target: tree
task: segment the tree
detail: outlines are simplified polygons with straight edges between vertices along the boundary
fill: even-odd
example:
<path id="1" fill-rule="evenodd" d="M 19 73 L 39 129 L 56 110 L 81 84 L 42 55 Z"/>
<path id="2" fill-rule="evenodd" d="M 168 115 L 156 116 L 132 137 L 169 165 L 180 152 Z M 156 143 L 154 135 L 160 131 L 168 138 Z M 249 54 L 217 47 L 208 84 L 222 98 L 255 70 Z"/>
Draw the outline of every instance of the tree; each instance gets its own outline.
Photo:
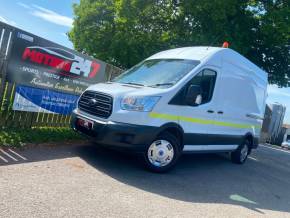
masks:
<path id="1" fill-rule="evenodd" d="M 93 56 L 123 68 L 129 68 L 149 56 L 161 50 L 184 46 L 206 45 L 219 46 L 225 41 L 229 41 L 232 48 L 244 55 L 269 73 L 270 82 L 283 86 L 290 85 L 287 78 L 290 78 L 289 63 L 289 1 L 275 0 L 263 0 L 259 1 L 253 0 L 194 0 L 190 1 L 184 0 L 81 0 L 79 4 L 74 5 L 75 18 L 73 28 L 69 34 L 71 40 L 78 51 L 83 51 Z"/>
<path id="2" fill-rule="evenodd" d="M 290 86 L 290 16 L 290 0 L 261 0 L 251 2 L 252 9 L 255 19 L 258 20 L 258 24 L 252 48 L 247 55 L 252 61 L 269 73 L 269 79 L 271 83 L 274 83 L 280 86 Z"/>
<path id="3" fill-rule="evenodd" d="M 74 11 L 76 16 L 74 22 L 74 26 L 69 35 L 76 49 L 80 51 L 84 51 L 89 54 L 123 68 L 129 68 L 150 55 L 159 50 L 166 49 L 167 45 L 163 43 L 167 37 L 163 30 L 168 26 L 167 21 L 171 15 L 170 11 L 165 3 L 155 4 L 153 0 L 137 0 L 133 1 L 127 0 L 120 1 L 108 0 L 81 0 L 80 5 L 74 5 Z"/>

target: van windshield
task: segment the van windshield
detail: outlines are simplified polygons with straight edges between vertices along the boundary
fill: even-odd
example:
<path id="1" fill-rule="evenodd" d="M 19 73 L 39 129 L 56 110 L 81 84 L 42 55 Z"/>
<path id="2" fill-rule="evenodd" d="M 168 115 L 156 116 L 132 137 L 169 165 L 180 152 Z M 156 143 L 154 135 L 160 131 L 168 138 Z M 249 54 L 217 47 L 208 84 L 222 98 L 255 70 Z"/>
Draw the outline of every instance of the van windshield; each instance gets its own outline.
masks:
<path id="1" fill-rule="evenodd" d="M 178 59 L 153 59 L 151 60 L 147 60 L 137 65 L 125 72 L 120 75 L 113 80 L 113 82 L 136 85 L 163 88 L 167 88 L 172 86 L 175 84 L 195 67 L 199 64 L 199 61 L 192 60 Z"/>

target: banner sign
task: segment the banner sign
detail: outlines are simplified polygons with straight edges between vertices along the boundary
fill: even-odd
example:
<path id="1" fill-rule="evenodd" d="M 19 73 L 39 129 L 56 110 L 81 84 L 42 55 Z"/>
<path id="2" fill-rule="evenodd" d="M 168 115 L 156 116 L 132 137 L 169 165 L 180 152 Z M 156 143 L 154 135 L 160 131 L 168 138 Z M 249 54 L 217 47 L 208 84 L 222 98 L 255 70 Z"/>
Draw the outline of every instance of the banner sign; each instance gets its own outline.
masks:
<path id="1" fill-rule="evenodd" d="M 75 110 L 79 96 L 75 95 L 67 94 L 54 91 L 50 90 L 37 88 L 29 87 L 18 85 L 16 89 L 15 97 L 13 105 L 13 110 L 23 111 L 36 112 L 55 113 L 67 115 L 71 113 L 74 108 Z"/>
<path id="2" fill-rule="evenodd" d="M 53 89 L 59 91 L 77 94 L 81 94 L 89 85 L 106 81 L 106 77 L 105 73 L 106 63 L 95 59 L 44 39 L 16 28 L 12 37 L 12 46 L 10 52 L 9 60 L 7 68 L 8 81 L 24 85 L 48 89 Z"/>

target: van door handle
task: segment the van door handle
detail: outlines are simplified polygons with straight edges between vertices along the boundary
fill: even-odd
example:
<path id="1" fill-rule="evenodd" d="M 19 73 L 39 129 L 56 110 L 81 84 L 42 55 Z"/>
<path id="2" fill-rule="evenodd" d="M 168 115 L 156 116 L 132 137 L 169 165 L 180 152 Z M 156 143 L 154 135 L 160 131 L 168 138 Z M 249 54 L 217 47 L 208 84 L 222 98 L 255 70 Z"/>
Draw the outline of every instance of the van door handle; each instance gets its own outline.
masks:
<path id="1" fill-rule="evenodd" d="M 219 114 L 223 114 L 225 112 L 221 111 L 216 112 Z"/>
<path id="2" fill-rule="evenodd" d="M 206 112 L 210 113 L 214 113 L 214 111 L 213 110 L 209 110 Z"/>

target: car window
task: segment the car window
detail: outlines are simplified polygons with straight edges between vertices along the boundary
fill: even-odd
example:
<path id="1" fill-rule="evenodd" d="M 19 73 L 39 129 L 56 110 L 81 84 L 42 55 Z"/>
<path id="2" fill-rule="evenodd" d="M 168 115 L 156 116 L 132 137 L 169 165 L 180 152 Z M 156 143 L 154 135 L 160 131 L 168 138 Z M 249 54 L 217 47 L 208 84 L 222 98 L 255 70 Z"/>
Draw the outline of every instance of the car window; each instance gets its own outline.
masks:
<path id="1" fill-rule="evenodd" d="M 193 78 L 190 83 L 192 85 L 197 85 L 201 87 L 202 93 L 202 100 L 201 104 L 204 104 L 210 101 L 213 95 L 215 85 L 217 74 L 215 71 L 208 69 L 206 69 L 202 71 L 195 76 Z"/>
<path id="2" fill-rule="evenodd" d="M 73 59 L 74 57 L 74 55 L 62 49 L 49 47 L 46 49 L 48 49 L 55 52 L 68 58 L 69 58 Z"/>

